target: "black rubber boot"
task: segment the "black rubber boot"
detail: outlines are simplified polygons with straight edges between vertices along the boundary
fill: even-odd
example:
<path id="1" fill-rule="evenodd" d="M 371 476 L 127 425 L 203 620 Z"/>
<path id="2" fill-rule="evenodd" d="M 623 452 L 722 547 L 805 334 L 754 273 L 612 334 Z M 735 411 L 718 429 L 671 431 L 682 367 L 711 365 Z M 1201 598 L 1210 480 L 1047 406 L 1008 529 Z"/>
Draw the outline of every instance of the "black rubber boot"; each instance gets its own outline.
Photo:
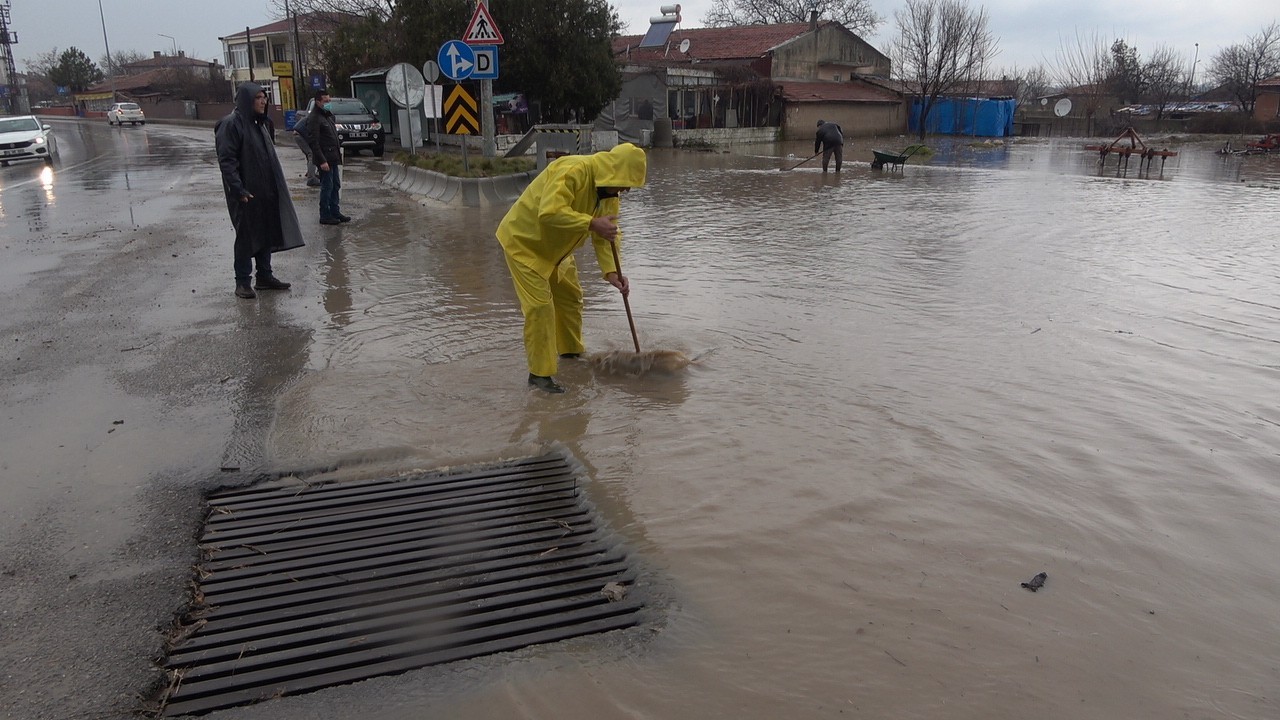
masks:
<path id="1" fill-rule="evenodd" d="M 286 290 L 291 287 L 291 283 L 285 282 L 278 279 L 273 276 L 268 276 L 264 277 L 258 277 L 254 287 L 258 290 Z"/>
<path id="2" fill-rule="evenodd" d="M 247 285 L 237 285 L 235 291 L 235 295 L 240 298 L 249 299 L 257 298 L 254 290 Z"/>
<path id="3" fill-rule="evenodd" d="M 530 374 L 528 380 L 528 384 L 539 389 L 549 393 L 565 393 L 564 388 L 557 383 L 553 377 Z"/>

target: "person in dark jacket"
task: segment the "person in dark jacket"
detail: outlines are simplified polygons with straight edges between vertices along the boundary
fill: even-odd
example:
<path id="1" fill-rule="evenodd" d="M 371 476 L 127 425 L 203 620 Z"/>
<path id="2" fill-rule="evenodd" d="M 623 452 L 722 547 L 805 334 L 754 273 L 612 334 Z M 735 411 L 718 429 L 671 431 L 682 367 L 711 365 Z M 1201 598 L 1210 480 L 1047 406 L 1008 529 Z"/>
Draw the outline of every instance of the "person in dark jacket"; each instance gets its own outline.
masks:
<path id="1" fill-rule="evenodd" d="M 306 183 L 308 187 L 320 187 L 320 182 L 317 169 L 307 133 L 307 116 L 303 114 L 296 121 L 293 127 L 293 131 L 297 145 L 304 154 L 307 162 L 306 175 Z"/>
<path id="2" fill-rule="evenodd" d="M 286 290 L 292 285 L 275 278 L 271 265 L 271 254 L 304 245 L 298 221 L 270 135 L 266 112 L 267 98 L 262 87 L 254 83 L 244 83 L 237 89 L 235 110 L 215 124 L 216 149 L 229 213 L 235 232 L 234 258 L 235 294 L 242 298 L 256 298 L 255 290 Z M 250 279 L 256 264 L 256 284 L 250 288 Z"/>
<path id="3" fill-rule="evenodd" d="M 334 115 L 327 106 L 331 99 L 326 89 L 317 90 L 313 111 L 307 117 L 307 132 L 313 155 L 320 174 L 320 188 L 319 207 L 321 224 L 334 225 L 352 220 L 340 212 L 341 164 L 341 146 Z"/>
<path id="4" fill-rule="evenodd" d="M 823 154 L 822 168 L 824 172 L 828 172 L 829 163 L 833 153 L 835 158 L 835 172 L 840 172 L 842 164 L 842 147 L 844 141 L 842 131 L 839 125 L 835 123 L 828 123 L 823 120 L 818 120 L 815 141 L 815 156 L 820 150 Z"/>

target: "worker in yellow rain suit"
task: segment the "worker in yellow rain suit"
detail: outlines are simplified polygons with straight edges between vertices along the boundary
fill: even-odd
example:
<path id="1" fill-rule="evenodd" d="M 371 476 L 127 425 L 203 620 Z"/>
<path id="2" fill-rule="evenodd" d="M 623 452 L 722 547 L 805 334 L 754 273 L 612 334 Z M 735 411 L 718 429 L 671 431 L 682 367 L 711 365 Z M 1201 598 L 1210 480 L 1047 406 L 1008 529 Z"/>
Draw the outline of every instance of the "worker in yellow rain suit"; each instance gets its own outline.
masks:
<path id="1" fill-rule="evenodd" d="M 647 162 L 645 152 L 633 144 L 621 144 L 611 150 L 590 155 L 569 155 L 554 160 L 528 186 L 502 220 L 496 233 L 504 251 L 524 317 L 524 340 L 529 370 L 528 384 L 551 393 L 565 392 L 553 377 L 558 367 L 558 357 L 576 357 L 585 350 L 582 340 L 582 293 L 573 254 L 590 235 L 603 278 L 626 296 L 630 285 L 615 264 L 610 243 L 622 241 L 616 222 L 620 207 L 619 194 L 645 183 Z"/>

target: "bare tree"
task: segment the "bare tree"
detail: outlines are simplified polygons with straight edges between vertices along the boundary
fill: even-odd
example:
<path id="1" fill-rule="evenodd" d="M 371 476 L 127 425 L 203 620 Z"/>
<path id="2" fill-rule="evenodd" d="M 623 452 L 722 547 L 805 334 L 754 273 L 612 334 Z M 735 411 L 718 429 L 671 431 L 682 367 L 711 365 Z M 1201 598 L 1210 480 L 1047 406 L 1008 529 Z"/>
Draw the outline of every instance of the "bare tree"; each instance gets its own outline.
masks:
<path id="1" fill-rule="evenodd" d="M 1166 45 L 1158 45 L 1145 62 L 1143 74 L 1147 84 L 1146 100 L 1156 106 L 1156 120 L 1162 119 L 1166 110 L 1173 101 L 1182 94 L 1187 79 L 1184 69 L 1186 65 L 1185 55 Z"/>
<path id="2" fill-rule="evenodd" d="M 175 99 L 188 100 L 200 102 L 216 102 L 225 98 L 226 92 L 225 80 L 210 76 L 207 72 L 199 71 L 190 66 L 165 68 L 153 86 Z"/>
<path id="3" fill-rule="evenodd" d="M 1112 66 L 1110 46 L 1096 30 L 1088 34 L 1082 34 L 1078 29 L 1073 38 L 1060 37 L 1058 51 L 1053 68 L 1056 81 L 1074 98 L 1083 103 L 1086 120 L 1086 134 L 1092 134 L 1096 115 L 1104 100 L 1109 94 L 1108 80 L 1111 76 Z"/>
<path id="4" fill-rule="evenodd" d="M 60 53 L 56 46 L 52 50 L 42 53 L 37 53 L 35 56 L 24 61 L 24 65 L 27 73 L 43 76 L 47 77 L 50 71 L 57 67 L 60 62 Z"/>
<path id="5" fill-rule="evenodd" d="M 1272 22 L 1258 34 L 1251 36 L 1244 42 L 1224 48 L 1213 57 L 1208 73 L 1215 82 L 1232 93 L 1240 103 L 1242 114 L 1252 116 L 1258 95 L 1258 84 L 1280 72 L 1280 23 Z"/>
<path id="6" fill-rule="evenodd" d="M 812 11 L 816 10 L 821 17 L 836 21 L 852 32 L 859 35 L 872 34 L 883 22 L 883 18 L 874 11 L 869 0 L 713 0 L 713 4 L 702 20 L 708 27 L 721 27 L 808 22 Z"/>
<path id="7" fill-rule="evenodd" d="M 1039 65 L 1023 70 L 1015 66 L 1001 71 L 1001 75 L 1005 78 L 1013 80 L 1017 83 L 1016 101 L 1020 107 L 1029 106 L 1049 93 L 1052 83 L 1051 75 L 1043 65 Z"/>
<path id="8" fill-rule="evenodd" d="M 108 56 L 104 54 L 98 61 L 100 66 L 106 71 L 108 75 L 118 75 L 122 74 L 120 68 L 125 65 L 144 60 L 151 56 L 135 50 L 123 50 L 112 53 Z"/>
<path id="9" fill-rule="evenodd" d="M 939 97 L 960 87 L 970 81 L 980 79 L 982 68 L 997 53 L 997 40 L 988 28 L 988 18 L 985 8 L 971 9 L 965 0 L 906 0 L 906 7 L 894 12 L 899 34 L 889 47 L 893 68 L 903 82 L 919 95 L 921 104 L 919 136 L 922 140 L 926 134 L 928 118 Z"/>
<path id="10" fill-rule="evenodd" d="M 289 15 L 302 15 L 316 13 L 339 13 L 367 17 L 374 17 L 385 21 L 391 18 L 398 3 L 394 0 L 271 0 L 277 16 L 282 19 Z"/>
<path id="11" fill-rule="evenodd" d="M 57 86 L 49 80 L 49 75 L 60 63 L 60 51 L 55 47 L 48 52 L 38 53 L 33 57 L 23 61 L 27 76 L 27 90 L 29 99 L 34 102 L 47 101 L 58 99 Z"/>

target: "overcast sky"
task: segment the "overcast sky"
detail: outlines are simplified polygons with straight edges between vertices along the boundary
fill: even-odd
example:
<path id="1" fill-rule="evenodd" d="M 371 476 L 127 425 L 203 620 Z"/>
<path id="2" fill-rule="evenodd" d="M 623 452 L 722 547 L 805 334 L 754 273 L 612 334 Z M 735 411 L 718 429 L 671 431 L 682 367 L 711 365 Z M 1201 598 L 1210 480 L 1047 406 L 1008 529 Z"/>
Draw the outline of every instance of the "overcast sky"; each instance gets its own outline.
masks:
<path id="1" fill-rule="evenodd" d="M 1107 38 L 1124 37 L 1143 54 L 1163 43 L 1184 54 L 1190 65 L 1199 42 L 1199 73 L 1203 73 L 1209 59 L 1220 48 L 1243 40 L 1280 16 L 1280 2 L 1273 0 L 1130 0 L 1121 4 L 1111 0 L 990 0 L 985 3 L 1001 52 L 993 64 L 998 68 L 1051 65 L 1063 38 L 1096 31 Z M 49 2 L 13 1 L 11 30 L 18 34 L 19 44 L 13 47 L 19 71 L 25 70 L 24 61 L 40 53 L 76 46 L 96 62 L 105 55 L 102 17 L 111 50 L 144 52 L 183 50 L 191 57 L 222 62 L 219 37 L 273 21 L 273 3 L 268 0 L 56 0 Z M 612 0 L 630 34 L 643 34 L 663 3 L 657 0 Z M 872 6 L 887 19 L 878 33 L 865 39 L 882 49 L 894 34 L 893 12 L 903 6 L 902 0 L 872 0 Z M 700 27 L 711 0 L 682 2 L 683 28 Z M 499 29 L 503 18 L 494 17 Z"/>

